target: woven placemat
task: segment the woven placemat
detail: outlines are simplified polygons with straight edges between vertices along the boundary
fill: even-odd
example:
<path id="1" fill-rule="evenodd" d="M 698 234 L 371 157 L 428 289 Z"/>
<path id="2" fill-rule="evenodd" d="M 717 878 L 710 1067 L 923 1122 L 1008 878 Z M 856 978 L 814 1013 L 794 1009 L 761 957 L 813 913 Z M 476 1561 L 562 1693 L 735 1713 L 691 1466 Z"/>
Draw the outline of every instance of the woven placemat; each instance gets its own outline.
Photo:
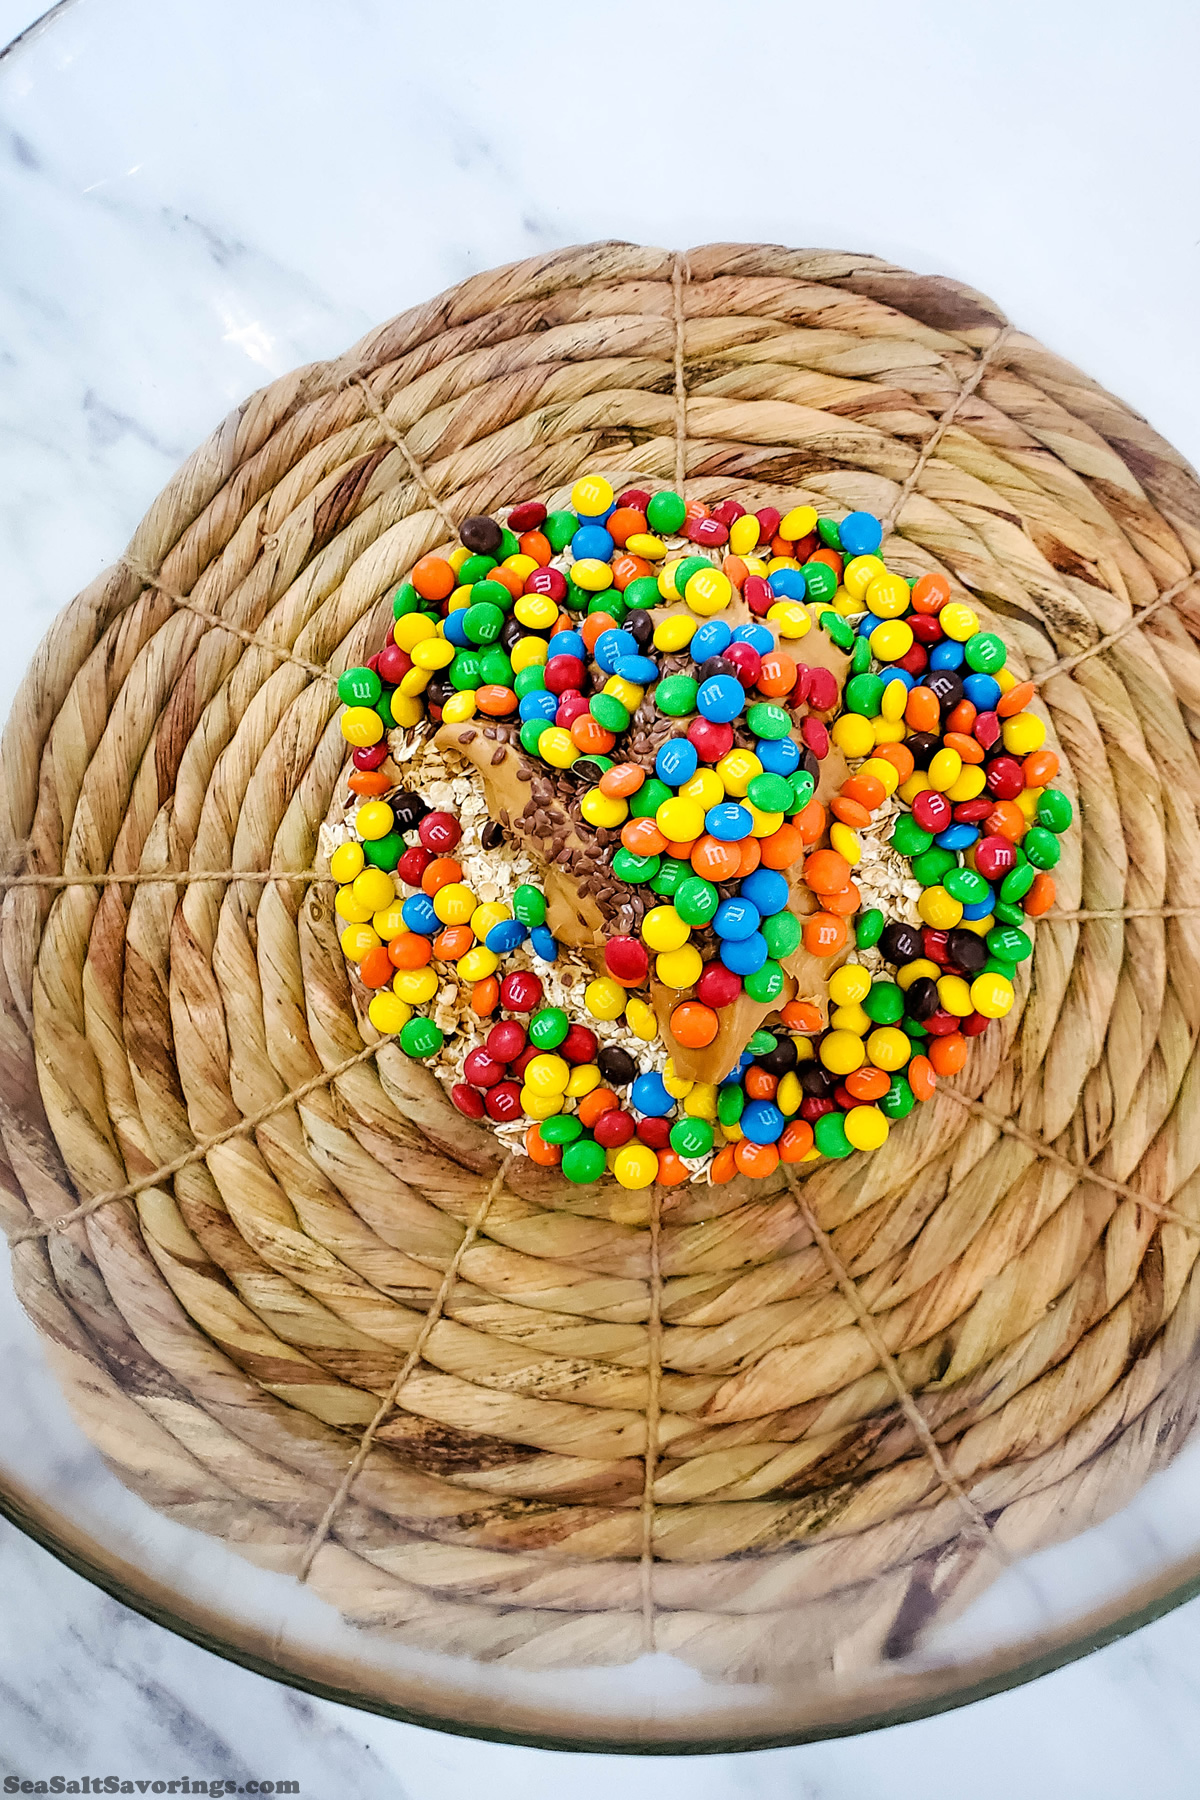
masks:
<path id="1" fill-rule="evenodd" d="M 122 558 L 60 614 L 24 682 L 4 737 L 0 1202 L 18 1288 L 83 1426 L 124 1481 L 154 1506 L 309 1586 L 347 1618 L 412 1645 L 545 1670 L 671 1651 L 714 1678 L 743 1682 L 897 1656 L 1016 1557 L 1086 1527 L 1119 1505 L 1179 1448 L 1197 1413 L 1200 1197 L 1195 1045 L 1200 1018 L 1199 491 L 1192 470 L 1145 422 L 962 286 L 847 253 L 717 245 L 682 253 L 597 243 L 480 275 L 379 328 L 339 359 L 280 378 L 233 412 L 158 497 Z M 431 1074 L 357 1022 L 317 842 L 344 775 L 335 678 L 381 641 L 393 590 L 419 555 L 451 543 L 460 520 L 520 498 L 552 499 L 586 471 L 698 497 L 879 514 L 889 568 L 944 572 L 1037 683 L 1079 815 L 1015 1010 L 877 1154 L 712 1188 L 570 1188 L 457 1115 Z"/>

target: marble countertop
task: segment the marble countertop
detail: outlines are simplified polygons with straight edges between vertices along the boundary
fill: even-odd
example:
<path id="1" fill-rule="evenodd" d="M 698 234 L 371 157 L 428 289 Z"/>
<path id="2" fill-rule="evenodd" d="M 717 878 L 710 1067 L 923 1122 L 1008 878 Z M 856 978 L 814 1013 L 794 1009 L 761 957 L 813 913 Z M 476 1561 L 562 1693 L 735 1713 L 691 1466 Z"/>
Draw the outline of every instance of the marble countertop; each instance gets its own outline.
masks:
<path id="1" fill-rule="evenodd" d="M 501 11 L 470 0 L 453 9 L 328 0 L 65 0 L 39 34 L 0 62 L 0 359 L 0 535 L 9 654 L 0 662 L 0 713 L 53 613 L 116 554 L 163 481 L 231 403 L 291 365 L 337 352 L 371 324 L 472 271 L 557 245 L 611 235 L 672 244 L 743 238 L 870 248 L 909 266 L 946 272 L 994 295 L 1017 320 L 1129 400 L 1200 463 L 1200 342 L 1193 315 L 1200 241 L 1189 190 L 1200 134 L 1192 97 L 1200 14 L 1162 0 L 1128 11 L 1102 0 L 1087 11 L 1020 0 L 965 9 L 943 0 L 849 0 L 841 7 L 612 2 L 603 14 L 522 0 Z M 563 1755 L 452 1738 L 311 1699 L 224 1662 L 121 1607 L 0 1522 L 0 1774 L 298 1779 L 305 1796 L 463 1800 L 485 1782 L 495 1800 L 577 1794 L 767 1800 L 1002 1800 L 1118 1800 L 1150 1788 L 1163 1800 L 1194 1800 L 1200 1758 L 1200 1601 L 1042 1681 L 936 1719 L 815 1746 L 745 1755 L 643 1760 Z M 36 0 L 0 0 L 0 48 L 36 17 Z M 344 174 L 329 204 L 329 162 Z"/>

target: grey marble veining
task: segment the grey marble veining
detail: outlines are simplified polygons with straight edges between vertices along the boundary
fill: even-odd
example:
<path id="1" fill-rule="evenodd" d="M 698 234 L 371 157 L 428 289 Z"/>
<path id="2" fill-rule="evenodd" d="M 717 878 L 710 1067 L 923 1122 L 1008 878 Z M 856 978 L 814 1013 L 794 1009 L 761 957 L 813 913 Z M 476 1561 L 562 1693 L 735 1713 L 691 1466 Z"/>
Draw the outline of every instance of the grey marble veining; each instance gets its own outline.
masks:
<path id="1" fill-rule="evenodd" d="M 120 551 L 146 507 L 187 453 L 246 392 L 303 361 L 335 354 L 376 321 L 479 269 L 563 244 L 611 235 L 667 244 L 742 239 L 863 247 L 990 291 L 1014 318 L 1138 407 L 1187 454 L 1200 459 L 1200 346 L 1193 309 L 1200 244 L 1189 208 L 1200 130 L 1192 98 L 1200 14 L 1162 0 L 1129 14 L 1110 0 L 1080 11 L 1017 0 L 1003 9 L 849 0 L 835 10 L 751 0 L 735 11 L 712 0 L 653 7 L 613 0 L 603 14 L 535 1 L 419 8 L 386 0 L 77 0 L 0 67 L 0 589 L 6 653 L 0 660 L 0 715 L 54 612 Z M 309 1698 L 215 1658 L 108 1599 L 7 1526 L 0 1526 L 0 1774 L 298 1778 L 309 1800 L 477 1800 L 547 1800 L 560 1794 L 720 1800 L 971 1800 L 1119 1800 L 1152 1788 L 1162 1800 L 1194 1800 L 1200 1756 L 1200 1602 L 1041 1682 L 942 1717 L 850 1740 L 748 1756 L 635 1760 L 559 1755 L 438 1735 Z M 1094 1597 L 1193 1544 L 1194 1454 L 1101 1535 L 1078 1542 L 1009 1596 L 999 1587 L 956 1630 L 998 1629 L 1040 1604 L 1037 1580 Z M 0 1294 L 0 1461 L 104 1516 L 112 1479 L 67 1421 L 29 1329 Z M 0 46 L 31 20 L 29 0 L 0 0 Z"/>

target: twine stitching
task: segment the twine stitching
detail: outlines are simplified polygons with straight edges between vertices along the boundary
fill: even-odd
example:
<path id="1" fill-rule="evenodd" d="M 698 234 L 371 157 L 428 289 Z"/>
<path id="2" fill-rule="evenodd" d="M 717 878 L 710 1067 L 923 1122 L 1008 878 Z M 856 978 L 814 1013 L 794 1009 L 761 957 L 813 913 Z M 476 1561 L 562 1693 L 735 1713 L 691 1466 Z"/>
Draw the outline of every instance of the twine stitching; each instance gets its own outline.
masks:
<path id="1" fill-rule="evenodd" d="M 392 1041 L 391 1033 L 339 1063 L 293 1088 L 278 1099 L 220 1132 L 199 1140 L 189 1151 L 119 1188 L 102 1191 L 56 1218 L 21 1228 L 11 1234 L 9 1242 L 13 1245 L 50 1236 L 115 1201 L 132 1199 L 205 1158 L 210 1151 L 255 1129 L 308 1095 L 330 1085 L 343 1074 L 374 1056 L 384 1043 Z"/>
<path id="2" fill-rule="evenodd" d="M 1158 611 L 1175 601 L 1195 582 L 1198 572 L 1194 569 L 1135 613 L 1118 628 L 1088 648 L 1068 658 L 1063 659 L 1031 678 L 1035 686 L 1039 686 L 1053 677 L 1070 672 L 1086 661 L 1112 647 L 1141 626 Z"/>
<path id="3" fill-rule="evenodd" d="M 790 1168 L 784 1165 L 784 1175 L 795 1206 L 812 1232 L 829 1270 L 851 1308 L 883 1371 L 911 1428 L 917 1437 L 940 1482 L 966 1513 L 972 1533 L 983 1540 L 1006 1565 L 1009 1560 L 998 1544 L 984 1515 L 953 1472 L 935 1439 L 855 1283 L 836 1251 L 830 1237 L 822 1228 Z"/>
<path id="4" fill-rule="evenodd" d="M 680 496 L 684 495 L 686 479 L 687 412 L 687 393 L 684 370 L 685 328 L 683 301 L 684 282 L 690 282 L 690 265 L 683 255 L 676 253 L 672 262 L 672 287 L 674 326 L 675 467 L 675 483 Z"/>
<path id="5" fill-rule="evenodd" d="M 311 883 L 331 880 L 330 872 L 311 869 L 291 871 L 285 869 L 245 870 L 228 868 L 208 870 L 171 870 L 127 873 L 78 871 L 56 875 L 30 874 L 0 875 L 0 890 L 19 888 L 63 889 L 72 887 L 202 883 L 216 881 L 233 883 L 244 880 L 263 884 L 275 880 Z"/>
<path id="6" fill-rule="evenodd" d="M 442 1312 L 457 1276 L 461 1261 L 481 1230 L 492 1205 L 502 1191 L 507 1173 L 515 1158 L 515 1152 L 510 1152 L 490 1186 L 485 1192 L 446 1269 L 438 1289 L 425 1315 L 413 1345 L 390 1388 L 363 1432 L 354 1456 L 306 1546 L 298 1572 L 301 1583 L 307 1580 L 320 1549 L 328 1537 L 335 1519 L 348 1497 L 371 1452 L 375 1438 L 420 1359 L 428 1339 Z"/>
<path id="7" fill-rule="evenodd" d="M 313 679 L 320 679 L 336 687 L 337 679 L 328 668 L 310 661 L 200 605 L 166 584 L 159 575 L 126 552 L 117 560 L 148 588 L 153 588 L 172 601 L 174 605 L 227 632 L 246 644 L 262 649 L 282 661 L 301 669 Z"/>
<path id="8" fill-rule="evenodd" d="M 661 1188 L 656 1185 L 652 1191 L 649 1226 L 650 1306 L 647 1328 L 649 1357 L 647 1371 L 646 1438 L 643 1491 L 641 1506 L 641 1549 L 640 1566 L 644 1649 L 651 1654 L 655 1649 L 655 1610 L 653 1584 L 655 1502 L 654 1491 L 659 1451 L 658 1438 L 661 1414 L 662 1337 Z"/>
<path id="9" fill-rule="evenodd" d="M 977 389 L 986 371 L 1013 332 L 1013 328 L 1006 324 L 979 356 L 968 378 L 960 387 L 950 404 L 940 416 L 934 430 L 920 450 L 916 462 L 881 522 L 884 537 L 894 529 L 904 505 L 915 489 L 923 472 L 964 405 Z"/>
<path id="10" fill-rule="evenodd" d="M 401 453 L 412 477 L 432 509 L 436 512 L 452 538 L 457 537 L 458 527 L 432 486 L 422 465 L 412 452 L 404 435 L 393 426 L 367 384 L 356 372 L 347 378 L 347 385 L 354 385 L 361 391 L 371 412 L 387 437 Z"/>

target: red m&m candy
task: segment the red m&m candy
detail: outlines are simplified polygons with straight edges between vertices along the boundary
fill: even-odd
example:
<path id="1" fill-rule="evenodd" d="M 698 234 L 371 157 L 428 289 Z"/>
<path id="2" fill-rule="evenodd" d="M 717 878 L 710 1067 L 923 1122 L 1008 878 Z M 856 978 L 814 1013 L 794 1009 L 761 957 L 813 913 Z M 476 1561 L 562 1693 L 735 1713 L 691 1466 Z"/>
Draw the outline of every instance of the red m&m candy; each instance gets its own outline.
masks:
<path id="1" fill-rule="evenodd" d="M 452 814 L 442 811 L 436 811 L 425 814 L 418 827 L 418 834 L 424 847 L 436 855 L 443 855 L 454 848 L 461 839 L 462 830 L 458 821 Z"/>
<path id="2" fill-rule="evenodd" d="M 425 870 L 435 860 L 430 850 L 418 845 L 407 848 L 399 859 L 396 871 L 402 881 L 413 887 L 420 887 Z"/>
<path id="3" fill-rule="evenodd" d="M 466 1058 L 463 1067 L 463 1072 L 466 1079 L 472 1086 L 480 1088 L 490 1088 L 502 1080 L 505 1073 L 504 1064 L 490 1056 L 485 1048 L 480 1047 L 471 1051 Z"/>
<path id="4" fill-rule="evenodd" d="M 741 977 L 725 966 L 721 961 L 714 959 L 705 964 L 697 984 L 697 996 L 706 1006 L 716 1009 L 732 1005 L 740 995 L 743 985 Z"/>
<path id="5" fill-rule="evenodd" d="M 570 690 L 581 690 L 586 677 L 586 669 L 583 660 L 573 655 L 558 654 L 550 657 L 545 666 L 544 679 L 547 690 L 561 695 Z"/>
<path id="6" fill-rule="evenodd" d="M 661 1116 L 648 1116 L 637 1122 L 636 1131 L 638 1139 L 652 1149 L 658 1150 L 668 1147 L 670 1136 L 671 1122 L 669 1118 Z"/>
<path id="7" fill-rule="evenodd" d="M 451 1099 L 456 1108 L 464 1115 L 473 1119 L 482 1119 L 485 1114 L 485 1103 L 481 1094 L 473 1088 L 463 1083 L 458 1083 L 451 1090 Z"/>
<path id="8" fill-rule="evenodd" d="M 703 762 L 716 762 L 732 749 L 734 738 L 732 724 L 718 723 L 699 717 L 692 720 L 688 727 L 687 736 Z"/>
<path id="9" fill-rule="evenodd" d="M 621 1109 L 611 1109 L 600 1115 L 593 1127 L 593 1134 L 597 1142 L 605 1149 L 617 1148 L 626 1143 L 634 1136 L 635 1122 L 631 1114 Z"/>
<path id="10" fill-rule="evenodd" d="M 640 940 L 630 936 L 618 936 L 607 940 L 604 953 L 606 967 L 615 980 L 624 983 L 636 983 L 645 979 L 649 968 L 649 956 L 646 947 Z"/>
<path id="11" fill-rule="evenodd" d="M 487 1053 L 498 1061 L 504 1063 L 510 1062 L 523 1053 L 527 1043 L 527 1035 L 524 1027 L 514 1020 L 504 1020 L 491 1027 L 485 1042 Z"/>
<path id="12" fill-rule="evenodd" d="M 570 1064 L 586 1064 L 594 1061 L 597 1051 L 597 1038 L 592 1031 L 578 1024 L 572 1024 L 556 1052 Z"/>
<path id="13" fill-rule="evenodd" d="M 912 803 L 912 816 L 921 829 L 936 834 L 946 830 L 952 822 L 953 814 L 952 804 L 943 793 L 933 789 L 927 789 L 917 794 Z"/>
<path id="14" fill-rule="evenodd" d="M 540 978 L 531 971 L 519 970 L 507 974 L 501 984 L 501 1005 L 506 1011 L 531 1012 L 542 1000 L 543 987 Z"/>
<path id="15" fill-rule="evenodd" d="M 520 1117 L 523 1111 L 519 1087 L 516 1081 L 508 1080 L 490 1088 L 486 1093 L 485 1106 L 488 1116 L 499 1123 L 507 1122 Z"/>

